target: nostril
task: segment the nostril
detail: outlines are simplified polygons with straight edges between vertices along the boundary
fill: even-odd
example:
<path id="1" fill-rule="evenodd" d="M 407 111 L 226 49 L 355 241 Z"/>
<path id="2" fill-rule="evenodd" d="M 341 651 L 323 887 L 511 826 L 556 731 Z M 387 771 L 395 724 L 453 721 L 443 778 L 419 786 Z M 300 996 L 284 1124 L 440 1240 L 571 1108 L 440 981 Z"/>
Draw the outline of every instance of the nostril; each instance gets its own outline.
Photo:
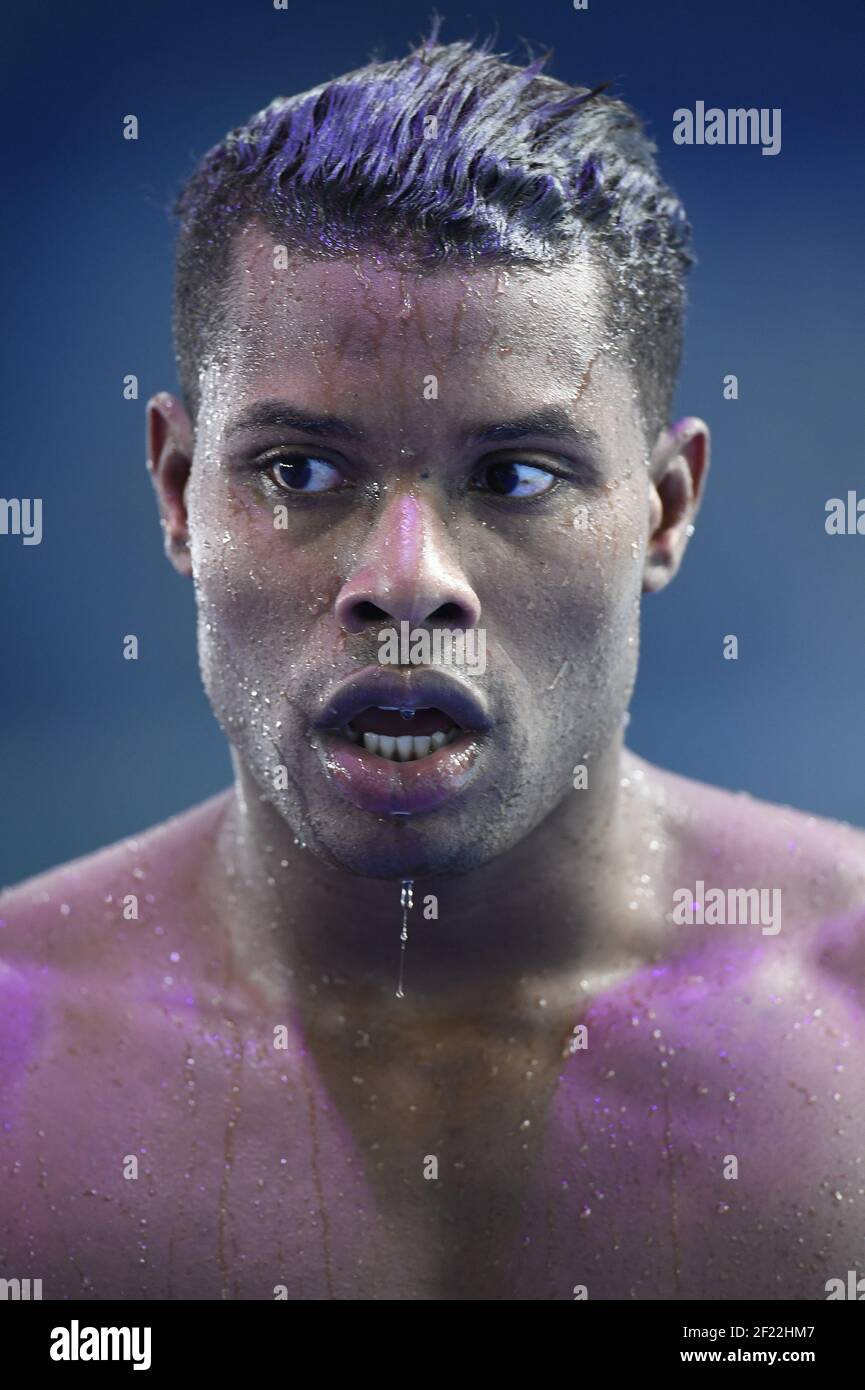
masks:
<path id="1" fill-rule="evenodd" d="M 345 633 L 358 634 L 373 628 L 384 629 L 407 621 L 413 627 L 437 627 L 451 629 L 468 629 L 477 625 L 480 615 L 480 607 L 472 592 L 466 588 L 467 601 L 461 601 L 461 585 L 454 584 L 449 591 L 456 596 L 433 607 L 435 595 L 418 591 L 411 585 L 382 584 L 378 586 L 364 578 L 348 582 L 336 599 L 335 614 Z M 382 597 L 387 605 L 374 602 L 373 595 Z"/>
<path id="2" fill-rule="evenodd" d="M 388 620 L 389 616 L 384 610 L 373 603 L 365 600 L 356 604 L 354 608 L 354 614 L 356 618 L 362 622 L 373 622 L 380 623 L 383 619 Z"/>
<path id="3" fill-rule="evenodd" d="M 448 602 L 437 608 L 430 616 L 428 620 L 431 623 L 449 624 L 453 623 L 460 624 L 465 621 L 466 614 L 461 605 L 453 602 Z"/>

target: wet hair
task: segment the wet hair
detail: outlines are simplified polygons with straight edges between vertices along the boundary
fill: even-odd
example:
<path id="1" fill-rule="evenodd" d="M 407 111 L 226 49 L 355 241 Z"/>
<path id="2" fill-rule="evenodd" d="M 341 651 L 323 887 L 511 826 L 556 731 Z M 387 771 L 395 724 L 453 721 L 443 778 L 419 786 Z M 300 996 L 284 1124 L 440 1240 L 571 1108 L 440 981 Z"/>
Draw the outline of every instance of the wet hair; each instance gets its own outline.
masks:
<path id="1" fill-rule="evenodd" d="M 623 335 L 647 430 L 656 433 L 668 420 L 681 354 L 691 230 L 682 205 L 658 174 L 654 147 L 631 108 L 601 88 L 572 87 L 543 73 L 549 53 L 517 68 L 491 51 L 491 41 L 440 44 L 436 18 L 429 36 L 403 58 L 372 63 L 298 95 L 277 98 L 207 152 L 180 193 L 174 317 L 175 345 L 182 393 L 194 420 L 199 407 L 198 367 L 228 317 L 227 293 L 237 232 L 256 219 L 290 250 L 316 257 L 334 258 L 365 250 L 400 268 L 497 265 L 554 268 L 594 250 L 607 290 L 607 330 Z"/>

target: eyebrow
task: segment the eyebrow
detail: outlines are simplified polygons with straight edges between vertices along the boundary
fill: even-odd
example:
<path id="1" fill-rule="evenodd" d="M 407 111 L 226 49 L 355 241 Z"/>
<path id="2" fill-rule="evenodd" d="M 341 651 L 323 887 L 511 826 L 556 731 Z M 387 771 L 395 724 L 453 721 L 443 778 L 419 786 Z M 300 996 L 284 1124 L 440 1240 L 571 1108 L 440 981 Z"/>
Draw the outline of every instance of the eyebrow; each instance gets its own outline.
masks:
<path id="1" fill-rule="evenodd" d="M 271 400 L 265 400 L 253 404 L 239 412 L 227 425 L 226 434 L 230 436 L 245 432 L 270 428 L 294 430 L 318 437 L 337 437 L 359 441 L 364 438 L 364 432 L 352 423 L 337 416 L 309 413 L 287 402 Z"/>
<path id="2" fill-rule="evenodd" d="M 515 441 L 532 436 L 569 441 L 586 454 L 601 450 L 601 437 L 591 426 L 576 424 L 564 407 L 544 407 L 517 417 L 477 424 L 464 431 L 463 442 L 467 445 L 486 443 Z M 319 438 L 332 437 L 362 441 L 366 434 L 360 427 L 337 415 L 310 413 L 286 401 L 263 400 L 246 407 L 227 425 L 226 434 L 230 437 L 241 433 L 269 428 L 293 430 Z"/>
<path id="3" fill-rule="evenodd" d="M 601 449 L 600 435 L 593 428 L 576 424 L 565 409 L 560 407 L 547 407 L 509 420 L 492 422 L 472 427 L 464 436 L 466 443 L 497 442 L 517 440 L 530 436 L 542 436 L 553 439 L 566 439 L 587 452 Z"/>

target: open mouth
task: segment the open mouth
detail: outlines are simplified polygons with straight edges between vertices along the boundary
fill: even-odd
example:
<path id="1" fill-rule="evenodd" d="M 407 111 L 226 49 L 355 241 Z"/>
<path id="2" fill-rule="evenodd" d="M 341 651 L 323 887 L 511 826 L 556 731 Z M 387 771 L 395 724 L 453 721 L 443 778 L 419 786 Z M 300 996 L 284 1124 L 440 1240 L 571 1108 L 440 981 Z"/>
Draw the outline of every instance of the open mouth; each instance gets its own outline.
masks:
<path id="1" fill-rule="evenodd" d="M 318 750 L 326 772 L 334 788 L 349 801 L 368 812 L 405 815 L 437 809 L 464 790 L 479 772 L 491 721 L 482 698 L 466 682 L 450 672 L 429 668 L 409 672 L 381 666 L 369 667 L 340 684 L 323 705 L 316 724 Z"/>
<path id="2" fill-rule="evenodd" d="M 361 744 L 368 753 L 388 761 L 403 763 L 422 760 L 450 743 L 463 731 L 447 713 L 434 707 L 401 710 L 391 706 L 369 706 L 361 711 L 339 730 L 340 734 L 354 744 Z"/>

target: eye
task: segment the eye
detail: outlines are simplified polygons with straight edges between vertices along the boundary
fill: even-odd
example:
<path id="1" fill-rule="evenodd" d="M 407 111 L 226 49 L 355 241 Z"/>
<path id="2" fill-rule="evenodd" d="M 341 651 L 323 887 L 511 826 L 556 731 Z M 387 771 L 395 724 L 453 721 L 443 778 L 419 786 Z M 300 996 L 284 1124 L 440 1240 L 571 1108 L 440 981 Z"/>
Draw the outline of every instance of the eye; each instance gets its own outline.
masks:
<path id="1" fill-rule="evenodd" d="M 514 497 L 525 497 L 538 496 L 550 491 L 557 481 L 557 476 L 550 471 L 539 466 L 511 460 L 500 460 L 483 467 L 478 475 L 483 487 L 501 496 Z"/>
<path id="2" fill-rule="evenodd" d="M 335 465 L 324 459 L 311 455 L 301 455 L 291 456 L 283 455 L 276 458 L 266 459 L 262 461 L 277 485 L 287 490 L 306 493 L 330 491 L 340 487 L 344 481 L 343 475 Z"/>

